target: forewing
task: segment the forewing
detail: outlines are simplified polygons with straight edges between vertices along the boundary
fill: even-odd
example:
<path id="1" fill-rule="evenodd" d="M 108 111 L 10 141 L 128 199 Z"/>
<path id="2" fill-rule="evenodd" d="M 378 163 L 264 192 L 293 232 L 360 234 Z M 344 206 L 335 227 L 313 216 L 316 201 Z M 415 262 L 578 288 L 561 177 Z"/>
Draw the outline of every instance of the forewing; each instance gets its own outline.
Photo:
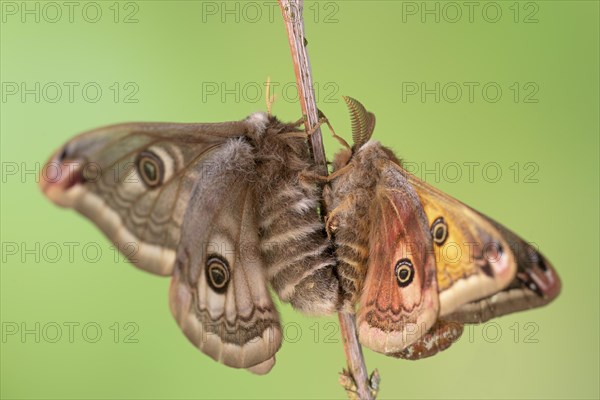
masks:
<path id="1" fill-rule="evenodd" d="M 391 162 L 387 162 L 381 171 L 381 175 L 372 204 L 370 250 L 367 273 L 359 305 L 358 322 L 360 341 L 373 350 L 387 354 L 399 352 L 426 333 L 436 321 L 438 313 L 437 287 L 435 277 L 435 261 L 432 250 L 432 242 L 426 217 L 417 195 L 404 176 Z"/>
<path id="2" fill-rule="evenodd" d="M 545 304 L 558 295 L 560 288 L 560 282 L 553 268 L 539 252 L 520 238 L 499 224 L 448 195 L 404 171 L 403 172 L 417 192 L 427 215 L 436 254 L 437 278 L 440 301 L 440 315 L 452 320 L 464 322 L 476 322 L 486 320 L 492 317 Z"/>
<path id="3" fill-rule="evenodd" d="M 507 287 L 500 291 L 489 296 L 463 305 L 454 312 L 447 316 L 448 319 L 464 323 L 483 323 L 492 318 L 515 312 L 543 306 L 557 297 L 561 289 L 561 282 L 553 266 L 531 243 L 527 243 L 511 231 L 496 223 L 491 221 L 507 241 L 512 252 L 516 255 L 517 265 L 517 271 L 515 277 Z"/>
<path id="4" fill-rule="evenodd" d="M 40 184 L 45 194 L 56 203 L 62 206 L 74 208 L 94 222 L 105 234 L 135 265 L 147 271 L 163 275 L 170 275 L 174 264 L 176 249 L 181 237 L 181 227 L 186 210 L 189 205 L 192 189 L 198 180 L 213 180 L 215 168 L 221 161 L 215 153 L 228 138 L 243 135 L 246 129 L 244 121 L 218 124 L 191 124 L 137 123 L 116 125 L 94 130 L 76 137 L 54 154 L 46 165 Z M 148 174 L 157 180 L 148 180 Z"/>

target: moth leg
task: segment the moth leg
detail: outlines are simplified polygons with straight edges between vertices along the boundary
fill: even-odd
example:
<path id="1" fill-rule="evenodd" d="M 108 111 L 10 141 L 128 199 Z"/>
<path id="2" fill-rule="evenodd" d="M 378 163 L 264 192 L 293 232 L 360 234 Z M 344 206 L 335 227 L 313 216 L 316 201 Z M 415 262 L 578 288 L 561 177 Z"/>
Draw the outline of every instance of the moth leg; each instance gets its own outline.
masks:
<path id="1" fill-rule="evenodd" d="M 322 124 L 326 122 L 326 120 L 320 117 L 316 125 L 314 126 L 306 132 L 309 137 L 313 134 L 320 128 Z"/>
<path id="2" fill-rule="evenodd" d="M 296 121 L 290 124 L 294 127 L 297 128 L 304 124 L 306 121 L 306 117 L 304 116 L 302 117 Z"/>
<path id="3" fill-rule="evenodd" d="M 305 132 L 289 132 L 285 133 L 279 134 L 279 137 L 284 138 L 299 138 L 306 139 L 310 136 Z"/>
<path id="4" fill-rule="evenodd" d="M 290 137 L 296 137 L 308 139 L 309 137 L 317 131 L 324 122 L 324 120 L 320 119 L 315 126 L 306 132 L 290 132 L 281 134 L 278 136 L 287 138 Z M 305 126 L 307 122 L 306 120 L 306 116 L 303 116 L 302 118 L 292 124 L 293 127 L 298 127 L 304 124 Z"/>
<path id="5" fill-rule="evenodd" d="M 336 139 L 341 145 L 350 150 L 351 150 L 351 146 L 341 137 L 336 134 L 331 124 L 328 119 L 321 110 L 318 110 L 319 120 L 316 125 L 307 131 L 306 133 L 309 137 L 313 134 L 325 123 L 330 131 L 334 139 Z M 299 126 L 307 123 L 306 116 L 305 114 L 301 119 L 293 123 L 294 126 Z"/>
<path id="6" fill-rule="evenodd" d="M 311 184 L 316 182 L 325 183 L 329 182 L 329 177 L 327 176 L 320 175 L 316 172 L 312 170 L 304 170 L 299 173 L 299 177 L 300 183 L 311 183 Z"/>
<path id="7" fill-rule="evenodd" d="M 329 181 L 333 180 L 342 175 L 349 172 L 354 166 L 354 164 L 347 164 L 341 168 L 337 170 L 332 173 L 327 177 Z"/>
<path id="8" fill-rule="evenodd" d="M 342 203 L 329 212 L 325 218 L 325 226 L 328 237 L 331 238 L 332 234 L 336 231 L 338 227 L 335 220 L 336 215 L 340 213 L 344 212 L 352 208 L 354 201 L 354 196 L 350 194 L 346 197 Z"/>
<path id="9" fill-rule="evenodd" d="M 343 167 L 335 171 L 331 174 L 327 176 L 319 175 L 312 171 L 305 170 L 300 173 L 300 180 L 303 182 L 315 182 L 328 183 L 340 176 L 348 172 L 352 167 L 353 169 L 353 164 L 348 164 Z"/>
<path id="10" fill-rule="evenodd" d="M 291 124 L 294 128 L 298 128 L 303 125 L 307 125 L 307 116 L 303 115 L 301 118 Z M 324 122 L 320 116 L 319 118 L 319 122 L 318 120 L 317 125 L 304 134 L 308 136 L 308 137 L 314 133 Z"/>
<path id="11" fill-rule="evenodd" d="M 320 119 L 323 122 L 327 125 L 334 139 L 335 139 L 343 146 L 347 149 L 351 150 L 352 149 L 350 145 L 341 137 L 336 134 L 335 131 L 330 123 L 328 119 L 321 110 L 318 110 Z"/>

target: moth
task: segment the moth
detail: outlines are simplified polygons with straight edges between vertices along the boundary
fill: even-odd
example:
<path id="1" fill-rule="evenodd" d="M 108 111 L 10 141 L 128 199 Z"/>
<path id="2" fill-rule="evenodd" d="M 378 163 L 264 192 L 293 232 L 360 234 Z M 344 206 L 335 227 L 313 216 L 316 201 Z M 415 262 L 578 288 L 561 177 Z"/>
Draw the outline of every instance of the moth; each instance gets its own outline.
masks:
<path id="1" fill-rule="evenodd" d="M 218 123 L 127 123 L 96 129 L 76 136 L 53 154 L 44 169 L 58 171 L 50 179 L 42 177 L 40 184 L 43 193 L 57 205 L 73 208 L 90 219 L 121 249 L 134 244 L 136 251 L 125 253 L 135 265 L 148 272 L 172 277 L 169 298 L 171 312 L 187 338 L 204 353 L 224 364 L 262 374 L 271 370 L 282 338 L 279 316 L 268 289 L 268 282 L 282 300 L 290 303 L 298 310 L 315 315 L 334 313 L 339 307 L 339 288 L 332 245 L 317 210 L 321 197 L 320 188 L 299 178 L 314 172 L 305 132 L 298 129 L 302 122 L 284 123 L 267 113 L 255 113 L 241 121 Z"/>
<path id="2" fill-rule="evenodd" d="M 333 161 L 333 172 L 326 180 L 324 196 L 328 211 L 326 229 L 335 242 L 337 266 L 341 289 L 343 309 L 353 313 L 357 304 L 357 326 L 361 343 L 375 351 L 400 358 L 417 359 L 430 356 L 446 348 L 461 335 L 463 323 L 479 323 L 501 315 L 544 305 L 553 300 L 560 292 L 561 283 L 552 265 L 535 248 L 501 225 L 412 175 L 402 168 L 402 163 L 391 150 L 371 139 L 375 125 L 375 116 L 355 99 L 344 97 L 351 114 L 353 144 L 352 148 L 341 138 L 345 148 L 336 154 Z"/>
<path id="3" fill-rule="evenodd" d="M 172 276 L 169 299 L 171 311 L 184 334 L 200 350 L 223 364 L 264 375 L 273 367 L 282 337 L 279 317 L 268 289 L 269 284 L 280 298 L 302 312 L 314 315 L 357 310 L 360 341 L 371 349 L 394 357 L 417 359 L 430 356 L 449 347 L 460 336 L 463 324 L 482 322 L 493 317 L 546 304 L 558 295 L 561 284 L 551 264 L 537 251 L 507 229 L 407 173 L 392 151 L 371 140 L 376 120 L 357 100 L 345 98 L 351 110 L 354 146 L 346 146 L 334 158 L 332 175 L 320 179 L 306 142 L 308 134 L 299 129 L 302 122 L 284 123 L 268 113 L 256 113 L 241 121 L 218 123 L 134 123 L 114 125 L 89 131 L 70 140 L 50 157 L 43 171 L 56 170 L 55 177 L 43 176 L 39 185 L 46 196 L 60 206 L 73 208 L 93 221 L 122 250 L 135 243 L 136 252 L 124 252 L 137 267 L 159 275 Z M 461 250 L 463 256 L 451 260 L 440 256 L 452 245 Z M 324 224 L 319 212 L 322 199 L 329 210 Z M 319 179 L 328 182 L 321 194 Z"/>

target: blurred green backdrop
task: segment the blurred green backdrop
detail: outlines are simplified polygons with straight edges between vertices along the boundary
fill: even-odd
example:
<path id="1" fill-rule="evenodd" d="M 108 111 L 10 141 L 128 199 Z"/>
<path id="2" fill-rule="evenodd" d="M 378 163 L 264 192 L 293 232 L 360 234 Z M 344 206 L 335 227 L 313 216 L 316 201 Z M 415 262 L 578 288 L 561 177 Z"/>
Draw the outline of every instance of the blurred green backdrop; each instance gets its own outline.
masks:
<path id="1" fill-rule="evenodd" d="M 336 376 L 345 363 L 336 318 L 308 319 L 280 304 L 286 337 L 271 374 L 261 377 L 219 365 L 190 346 L 168 312 L 168 280 L 140 272 L 119 257 L 95 227 L 71 210 L 59 209 L 43 198 L 36 186 L 36 172 L 52 151 L 77 132 L 105 124 L 127 121 L 221 121 L 239 119 L 266 106 L 261 91 L 268 75 L 275 85 L 274 113 L 288 121 L 301 117 L 285 31 L 275 2 L 168 1 L 26 2 L 2 1 L 1 37 L 2 266 L 1 271 L 1 398 L 345 398 Z M 394 149 L 424 179 L 498 220 L 537 245 L 556 266 L 564 284 L 561 296 L 547 308 L 511 315 L 466 330 L 459 343 L 437 357 L 417 362 L 396 360 L 365 350 L 368 367 L 378 368 L 382 376 L 380 398 L 599 398 L 599 212 L 599 82 L 599 7 L 597 1 L 472 2 L 324 1 L 306 3 L 305 20 L 319 106 L 328 116 L 339 134 L 349 137 L 349 121 L 340 96 L 345 93 L 359 99 L 378 116 L 375 137 Z M 330 156 L 339 146 L 325 133 L 326 150 Z"/>

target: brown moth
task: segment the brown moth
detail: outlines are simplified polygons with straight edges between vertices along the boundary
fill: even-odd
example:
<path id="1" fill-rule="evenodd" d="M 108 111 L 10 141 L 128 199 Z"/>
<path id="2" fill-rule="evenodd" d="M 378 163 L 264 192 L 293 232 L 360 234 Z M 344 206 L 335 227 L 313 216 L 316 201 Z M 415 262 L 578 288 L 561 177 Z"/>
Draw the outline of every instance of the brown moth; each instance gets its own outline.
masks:
<path id="1" fill-rule="evenodd" d="M 448 347 L 462 333 L 462 323 L 482 322 L 497 316 L 544 305 L 556 297 L 560 290 L 560 281 L 551 264 L 535 249 L 504 227 L 408 173 L 391 150 L 370 139 L 375 125 L 375 117 L 356 100 L 345 97 L 351 114 L 354 145 L 341 150 L 335 157 L 324 195 L 328 211 L 326 228 L 336 245 L 337 268 L 342 292 L 343 308 L 351 313 L 358 304 L 357 320 L 360 342 L 378 352 L 398 357 L 414 359 L 430 356 Z M 460 257 L 447 257 L 445 251 L 450 245 L 459 250 Z"/>
<path id="2" fill-rule="evenodd" d="M 267 281 L 282 300 L 309 314 L 333 313 L 338 307 L 339 288 L 331 246 L 317 211 L 321 196 L 318 187 L 299 180 L 300 173 L 311 173 L 313 166 L 306 140 L 307 135 L 298 129 L 300 123 L 283 123 L 267 113 L 256 113 L 241 121 L 220 123 L 127 123 L 96 129 L 73 138 L 53 154 L 44 170 L 52 167 L 58 171 L 56 179 L 41 179 L 41 189 L 55 204 L 73 208 L 93 221 L 106 235 L 122 249 L 134 244 L 137 251 L 125 253 L 135 265 L 146 271 L 165 276 L 171 275 L 170 308 L 178 324 L 190 341 L 210 357 L 232 367 L 249 369 L 256 373 L 266 373 L 272 368 L 282 337 L 279 316 L 267 287 Z"/>

